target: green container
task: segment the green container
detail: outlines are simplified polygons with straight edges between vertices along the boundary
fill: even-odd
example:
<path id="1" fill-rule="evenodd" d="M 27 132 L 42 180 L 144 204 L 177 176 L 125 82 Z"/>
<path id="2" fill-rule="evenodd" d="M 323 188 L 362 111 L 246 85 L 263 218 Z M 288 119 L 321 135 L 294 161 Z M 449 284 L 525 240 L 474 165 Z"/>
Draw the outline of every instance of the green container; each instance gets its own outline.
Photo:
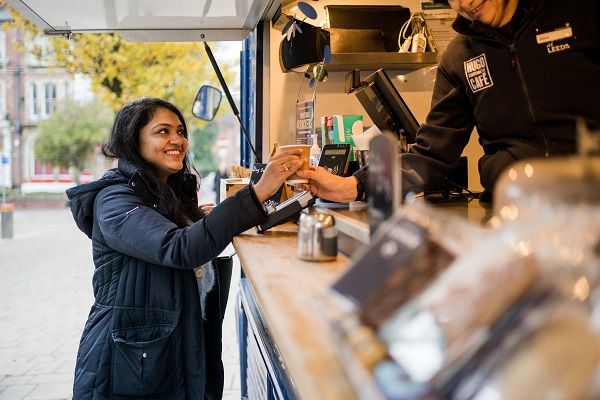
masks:
<path id="1" fill-rule="evenodd" d="M 359 134 L 363 133 L 363 115 L 333 115 L 333 143 L 338 144 L 348 143 L 352 145 L 354 150 L 355 145 L 352 139 L 352 134 Z M 349 160 L 353 161 L 355 160 L 354 153 L 352 150 Z"/>

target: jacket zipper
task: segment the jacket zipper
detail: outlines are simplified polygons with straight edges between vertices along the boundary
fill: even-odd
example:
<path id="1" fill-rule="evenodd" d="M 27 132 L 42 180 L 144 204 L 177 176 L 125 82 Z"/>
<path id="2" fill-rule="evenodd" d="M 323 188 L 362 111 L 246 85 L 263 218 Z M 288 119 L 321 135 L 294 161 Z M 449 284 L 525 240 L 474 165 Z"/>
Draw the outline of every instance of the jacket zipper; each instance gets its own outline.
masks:
<path id="1" fill-rule="evenodd" d="M 530 96 L 518 59 L 516 50 L 514 46 L 514 43 L 510 43 L 509 46 L 511 57 L 511 63 L 513 70 L 516 69 L 519 75 L 521 85 L 525 95 L 531 117 L 536 127 L 537 132 L 543 141 L 543 145 L 544 157 L 549 157 L 549 147 L 547 139 L 543 131 L 539 126 L 531 101 Z"/>

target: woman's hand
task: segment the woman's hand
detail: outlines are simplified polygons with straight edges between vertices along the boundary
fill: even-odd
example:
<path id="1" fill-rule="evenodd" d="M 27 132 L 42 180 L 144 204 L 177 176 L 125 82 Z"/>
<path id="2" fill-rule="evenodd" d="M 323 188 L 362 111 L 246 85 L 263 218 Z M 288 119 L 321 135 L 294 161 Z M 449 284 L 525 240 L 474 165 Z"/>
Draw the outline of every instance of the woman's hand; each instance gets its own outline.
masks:
<path id="1" fill-rule="evenodd" d="M 294 150 L 287 151 L 272 157 L 265 168 L 260 180 L 253 186 L 255 193 L 259 201 L 263 202 L 271 196 L 278 190 L 288 177 L 289 177 L 299 169 L 303 165 L 304 161 L 300 156 L 302 154 L 300 149 L 292 149 Z"/>
<path id="2" fill-rule="evenodd" d="M 357 180 L 354 176 L 346 177 L 341 177 L 333 174 L 321 167 L 310 166 L 307 170 L 298 171 L 298 177 L 310 180 L 308 184 L 300 184 L 296 187 L 301 190 L 309 190 L 322 199 L 339 202 L 350 202 L 355 200 L 358 194 L 357 185 Z"/>
<path id="3" fill-rule="evenodd" d="M 200 210 L 206 215 L 210 213 L 216 206 L 215 203 L 204 203 L 199 205 Z"/>

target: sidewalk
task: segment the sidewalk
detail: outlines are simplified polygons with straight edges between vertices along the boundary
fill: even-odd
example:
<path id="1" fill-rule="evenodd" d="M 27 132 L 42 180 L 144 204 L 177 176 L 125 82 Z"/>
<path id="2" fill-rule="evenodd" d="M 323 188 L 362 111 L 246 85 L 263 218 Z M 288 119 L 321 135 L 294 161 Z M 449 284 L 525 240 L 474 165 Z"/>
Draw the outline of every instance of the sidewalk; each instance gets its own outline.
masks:
<path id="1" fill-rule="evenodd" d="M 91 281 L 93 270 L 91 251 L 91 242 L 76 227 L 67 208 L 56 209 L 16 210 L 14 216 L 14 239 L 0 239 L 0 349 L 0 400 L 51 400 L 71 398 L 74 364 L 81 332 L 93 300 Z M 234 313 L 239 274 L 239 266 L 234 274 L 223 332 L 224 343 L 225 385 L 224 400 L 240 399 L 239 366 L 236 329 Z"/>

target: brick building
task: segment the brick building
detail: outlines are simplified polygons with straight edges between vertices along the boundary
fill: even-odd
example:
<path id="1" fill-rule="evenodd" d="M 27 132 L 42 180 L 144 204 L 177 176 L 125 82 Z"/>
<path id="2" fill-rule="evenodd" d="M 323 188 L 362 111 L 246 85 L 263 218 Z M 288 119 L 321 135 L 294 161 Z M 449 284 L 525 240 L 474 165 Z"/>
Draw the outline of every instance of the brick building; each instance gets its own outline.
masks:
<path id="1" fill-rule="evenodd" d="M 27 41 L 25 33 L 19 29 L 3 24 L 0 33 L 0 152 L 2 164 L 0 166 L 0 186 L 18 189 L 38 186 L 39 191 L 59 191 L 70 184 L 72 178 L 67 169 L 53 167 L 36 159 L 34 147 L 40 121 L 52 114 L 57 101 L 66 97 L 90 99 L 92 95 L 87 82 L 81 77 L 73 77 L 63 69 L 38 59 L 30 51 L 20 52 L 17 48 L 31 49 L 35 43 Z M 0 23 L 11 20 L 11 15 L 5 7 L 0 12 Z M 39 38 L 35 40 L 46 40 Z"/>

